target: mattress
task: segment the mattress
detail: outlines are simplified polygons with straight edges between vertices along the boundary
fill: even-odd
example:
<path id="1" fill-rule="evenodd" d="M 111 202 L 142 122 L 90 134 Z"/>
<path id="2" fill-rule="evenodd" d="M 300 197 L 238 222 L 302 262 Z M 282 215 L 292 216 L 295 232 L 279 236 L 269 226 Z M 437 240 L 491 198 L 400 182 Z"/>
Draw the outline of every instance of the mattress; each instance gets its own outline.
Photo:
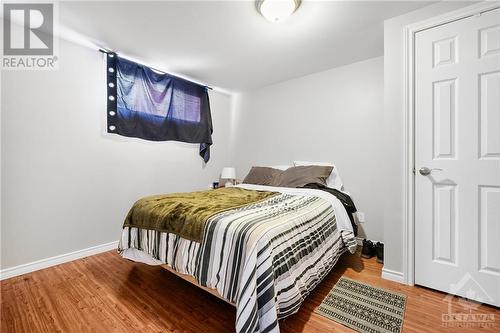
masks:
<path id="1" fill-rule="evenodd" d="M 340 201 L 334 196 L 324 191 L 313 189 L 297 189 L 243 184 L 237 186 L 251 190 L 270 191 L 281 193 L 264 201 L 220 213 L 208 219 L 201 242 L 185 239 L 173 233 L 129 227 L 123 229 L 118 251 L 124 258 L 152 265 L 166 264 L 179 273 L 192 275 L 201 286 L 215 289 L 227 301 L 236 304 L 237 311 L 236 332 L 279 332 L 278 320 L 297 312 L 304 299 L 334 266 L 341 254 L 347 251 L 354 253 L 356 244 L 350 220 Z"/>

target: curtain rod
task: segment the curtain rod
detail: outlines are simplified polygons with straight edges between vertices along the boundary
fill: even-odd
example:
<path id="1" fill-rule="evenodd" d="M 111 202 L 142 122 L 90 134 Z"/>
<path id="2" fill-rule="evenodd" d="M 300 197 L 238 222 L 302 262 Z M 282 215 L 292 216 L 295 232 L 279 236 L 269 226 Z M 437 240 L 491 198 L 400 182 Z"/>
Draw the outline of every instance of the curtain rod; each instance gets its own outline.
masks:
<path id="1" fill-rule="evenodd" d="M 147 66 L 155 71 L 159 72 L 163 74 L 167 74 L 181 79 L 184 80 L 192 82 L 196 84 L 201 85 L 205 87 L 210 90 L 213 90 L 213 88 L 207 85 L 201 84 L 197 82 L 192 81 L 185 78 L 179 77 L 165 72 L 149 66 Z M 110 51 L 100 48 L 97 50 L 102 53 L 108 54 L 111 53 L 116 53 L 111 51 Z M 141 65 L 143 65 L 142 63 Z"/>

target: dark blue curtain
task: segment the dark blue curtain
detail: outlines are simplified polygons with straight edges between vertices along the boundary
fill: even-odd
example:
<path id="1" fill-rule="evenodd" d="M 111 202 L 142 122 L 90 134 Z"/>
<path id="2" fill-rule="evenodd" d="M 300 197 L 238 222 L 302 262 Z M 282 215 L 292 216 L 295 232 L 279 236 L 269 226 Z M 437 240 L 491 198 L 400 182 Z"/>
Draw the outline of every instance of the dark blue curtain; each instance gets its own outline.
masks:
<path id="1" fill-rule="evenodd" d="M 108 53 L 107 58 L 107 98 L 108 112 L 107 116 L 108 132 L 130 137 L 135 137 L 153 141 L 179 141 L 200 144 L 200 154 L 204 161 L 208 162 L 210 155 L 211 136 L 213 131 L 207 87 L 164 73 L 158 73 L 152 69 L 120 57 L 115 53 Z"/>

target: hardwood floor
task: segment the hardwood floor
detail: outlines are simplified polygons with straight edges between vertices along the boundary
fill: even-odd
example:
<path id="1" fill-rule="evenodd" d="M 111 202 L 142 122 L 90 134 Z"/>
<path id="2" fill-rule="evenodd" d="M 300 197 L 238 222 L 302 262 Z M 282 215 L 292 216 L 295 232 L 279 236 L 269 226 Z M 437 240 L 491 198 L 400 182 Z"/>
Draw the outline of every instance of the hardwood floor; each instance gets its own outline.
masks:
<path id="1" fill-rule="evenodd" d="M 161 268 L 134 263 L 123 259 L 112 251 L 9 279 L 1 282 L 1 332 L 216 332 L 234 332 L 235 309 L 230 305 Z M 442 315 L 448 313 L 448 303 L 443 300 L 445 294 L 420 287 L 411 287 L 381 279 L 381 265 L 373 259 L 361 259 L 358 254 L 350 255 L 345 254 L 334 269 L 306 300 L 298 313 L 280 321 L 281 332 L 287 333 L 306 332 L 353 332 L 349 329 L 313 312 L 341 275 L 380 287 L 404 293 L 408 296 L 403 332 L 500 332 L 500 309 L 482 305 L 471 312 L 492 314 L 496 320 L 490 327 L 479 328 L 475 326 L 458 328 L 442 326 Z M 452 312 L 465 312 L 463 305 L 456 297 L 452 301 Z"/>

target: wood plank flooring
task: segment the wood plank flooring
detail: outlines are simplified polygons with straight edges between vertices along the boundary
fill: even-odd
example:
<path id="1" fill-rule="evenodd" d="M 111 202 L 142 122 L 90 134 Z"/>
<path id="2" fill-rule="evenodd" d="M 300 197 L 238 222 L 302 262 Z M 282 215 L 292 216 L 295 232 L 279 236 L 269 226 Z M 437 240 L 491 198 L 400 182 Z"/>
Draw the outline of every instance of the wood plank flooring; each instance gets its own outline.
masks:
<path id="1" fill-rule="evenodd" d="M 1 332 L 212 332 L 217 333 L 234 332 L 235 309 L 230 305 L 161 268 L 134 263 L 123 259 L 115 252 L 111 251 L 10 279 L 1 282 Z M 500 332 L 500 309 L 482 305 L 472 310 L 472 313 L 486 313 L 495 315 L 495 321 L 488 327 L 480 328 L 474 325 L 467 327 L 442 327 L 442 315 L 448 313 L 448 303 L 443 300 L 445 294 L 424 288 L 407 286 L 381 279 L 381 265 L 374 259 L 362 259 L 357 255 L 344 254 L 335 268 L 305 301 L 298 313 L 280 321 L 281 332 L 287 333 L 308 332 L 353 332 L 347 328 L 315 313 L 315 309 L 342 275 L 367 283 L 407 294 L 408 298 L 404 322 L 404 332 Z M 452 312 L 465 312 L 463 304 L 455 297 L 452 302 Z"/>

